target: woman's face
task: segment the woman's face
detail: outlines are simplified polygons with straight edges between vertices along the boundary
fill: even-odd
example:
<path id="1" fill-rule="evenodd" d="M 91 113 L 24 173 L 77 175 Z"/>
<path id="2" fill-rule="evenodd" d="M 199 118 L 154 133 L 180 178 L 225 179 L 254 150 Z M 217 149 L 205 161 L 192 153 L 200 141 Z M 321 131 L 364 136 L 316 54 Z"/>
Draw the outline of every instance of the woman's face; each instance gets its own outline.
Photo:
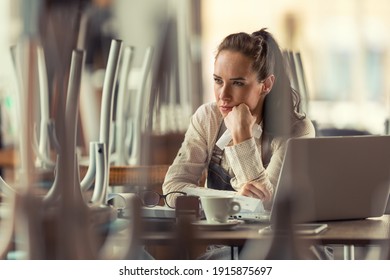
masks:
<path id="1" fill-rule="evenodd" d="M 220 52 L 215 61 L 214 68 L 214 92 L 216 101 L 220 111 L 224 117 L 231 111 L 233 107 L 243 103 L 247 104 L 253 116 L 259 116 L 263 107 L 264 95 L 262 94 L 263 88 L 263 82 L 259 83 L 257 80 L 256 74 L 252 69 L 252 60 L 239 52 L 227 50 L 224 50 Z"/>

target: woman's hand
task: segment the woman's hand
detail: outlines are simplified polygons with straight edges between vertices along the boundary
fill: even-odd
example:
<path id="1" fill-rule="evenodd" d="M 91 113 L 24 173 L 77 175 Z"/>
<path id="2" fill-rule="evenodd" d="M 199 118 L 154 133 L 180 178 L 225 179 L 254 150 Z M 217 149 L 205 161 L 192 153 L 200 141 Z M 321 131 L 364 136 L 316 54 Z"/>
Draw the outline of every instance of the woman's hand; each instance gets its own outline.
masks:
<path id="1" fill-rule="evenodd" d="M 252 137 L 252 129 L 256 121 L 256 117 L 252 115 L 247 104 L 242 103 L 237 106 L 233 107 L 232 109 L 225 118 L 224 121 L 227 128 L 231 133 L 234 145 L 246 140 Z"/>
<path id="2" fill-rule="evenodd" d="M 250 182 L 245 184 L 240 190 L 238 193 L 242 195 L 250 197 L 257 198 L 263 201 L 263 202 L 267 202 L 272 200 L 273 193 L 273 189 L 272 188 L 268 188 L 263 184 L 262 183 L 253 181 L 255 182 Z"/>

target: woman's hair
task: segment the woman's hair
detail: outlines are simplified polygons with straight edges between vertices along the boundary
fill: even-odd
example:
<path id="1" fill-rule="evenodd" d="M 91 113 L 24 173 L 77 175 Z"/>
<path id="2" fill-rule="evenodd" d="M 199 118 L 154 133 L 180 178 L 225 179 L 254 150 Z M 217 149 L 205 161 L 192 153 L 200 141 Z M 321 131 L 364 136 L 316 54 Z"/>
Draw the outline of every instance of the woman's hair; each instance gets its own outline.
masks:
<path id="1" fill-rule="evenodd" d="M 229 35 L 222 41 L 217 50 L 216 58 L 222 50 L 237 51 L 253 60 L 252 67 L 257 74 L 257 81 L 261 82 L 272 74 L 275 76 L 275 81 L 271 91 L 265 96 L 263 111 L 263 128 L 265 132 L 274 137 L 291 134 L 291 121 L 292 115 L 298 119 L 305 118 L 300 114 L 300 96 L 298 92 L 291 88 L 289 76 L 288 77 L 286 64 L 278 44 L 271 34 L 264 28 L 251 34 L 242 32 Z"/>

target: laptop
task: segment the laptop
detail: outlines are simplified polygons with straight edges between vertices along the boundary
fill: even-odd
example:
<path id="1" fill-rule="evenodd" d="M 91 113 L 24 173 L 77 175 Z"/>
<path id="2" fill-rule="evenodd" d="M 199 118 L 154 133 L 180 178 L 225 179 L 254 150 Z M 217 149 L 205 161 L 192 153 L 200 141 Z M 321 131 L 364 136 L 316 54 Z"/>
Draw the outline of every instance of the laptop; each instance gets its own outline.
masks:
<path id="1" fill-rule="evenodd" d="M 258 222 L 273 223 L 277 220 L 278 205 L 284 206 L 288 197 L 291 217 L 294 223 L 304 223 L 341 220 L 361 219 L 382 216 L 385 211 L 390 191 L 390 136 L 340 136 L 338 137 L 304 138 L 293 138 L 288 141 L 285 155 L 275 192 L 273 206 L 271 211 L 266 211 L 259 200 L 253 198 L 238 196 L 234 197 L 242 204 L 242 211 L 230 218 Z M 220 195 L 227 191 L 199 188 L 189 188 L 184 190 L 190 195 Z M 153 213 L 148 213 L 144 211 L 143 216 L 162 217 L 171 217 L 175 213 L 171 208 L 168 216 L 160 209 L 152 209 Z M 229 191 L 226 195 L 231 195 Z"/>
<path id="2" fill-rule="evenodd" d="M 389 198 L 390 186 L 390 136 L 345 136 L 341 137 L 301 138 L 289 139 L 286 152 L 275 193 L 273 205 L 270 214 L 270 219 L 272 223 L 277 220 L 278 205 L 282 205 L 288 199 L 290 210 L 287 214 L 291 216 L 293 222 L 298 223 L 327 221 L 360 219 L 383 216 Z"/>

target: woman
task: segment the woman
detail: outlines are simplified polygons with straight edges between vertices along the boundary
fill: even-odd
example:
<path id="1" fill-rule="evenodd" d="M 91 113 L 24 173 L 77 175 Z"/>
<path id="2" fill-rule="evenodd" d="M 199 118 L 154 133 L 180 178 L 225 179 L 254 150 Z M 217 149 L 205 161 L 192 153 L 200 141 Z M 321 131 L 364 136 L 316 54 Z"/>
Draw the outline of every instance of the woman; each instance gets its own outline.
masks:
<path id="1" fill-rule="evenodd" d="M 315 137 L 315 131 L 311 121 L 300 112 L 300 96 L 291 87 L 281 50 L 272 35 L 265 28 L 251 34 L 241 32 L 227 36 L 218 47 L 214 65 L 214 89 L 215 101 L 201 106 L 192 117 L 182 145 L 173 163 L 168 170 L 163 187 L 164 193 L 179 191 L 185 187 L 199 187 L 203 174 L 207 173 L 207 187 L 222 190 L 230 190 L 242 195 L 261 199 L 265 208 L 271 208 L 273 194 L 279 175 L 288 139 L 292 137 Z M 201 259 L 225 259 L 230 257 L 230 247 L 211 246 Z"/>
<path id="2" fill-rule="evenodd" d="M 181 147 L 173 163 L 168 170 L 163 187 L 164 193 L 180 190 L 187 186 L 198 187 L 203 173 L 207 170 L 207 188 L 235 191 L 242 195 L 261 199 L 266 208 L 270 207 L 274 190 L 278 179 L 288 138 L 295 137 L 315 137 L 315 131 L 311 121 L 299 111 L 300 99 L 299 93 L 292 89 L 280 48 L 271 34 L 265 28 L 251 34 L 239 33 L 228 35 L 218 47 L 214 65 L 214 89 L 215 101 L 201 106 L 193 116 Z"/>

